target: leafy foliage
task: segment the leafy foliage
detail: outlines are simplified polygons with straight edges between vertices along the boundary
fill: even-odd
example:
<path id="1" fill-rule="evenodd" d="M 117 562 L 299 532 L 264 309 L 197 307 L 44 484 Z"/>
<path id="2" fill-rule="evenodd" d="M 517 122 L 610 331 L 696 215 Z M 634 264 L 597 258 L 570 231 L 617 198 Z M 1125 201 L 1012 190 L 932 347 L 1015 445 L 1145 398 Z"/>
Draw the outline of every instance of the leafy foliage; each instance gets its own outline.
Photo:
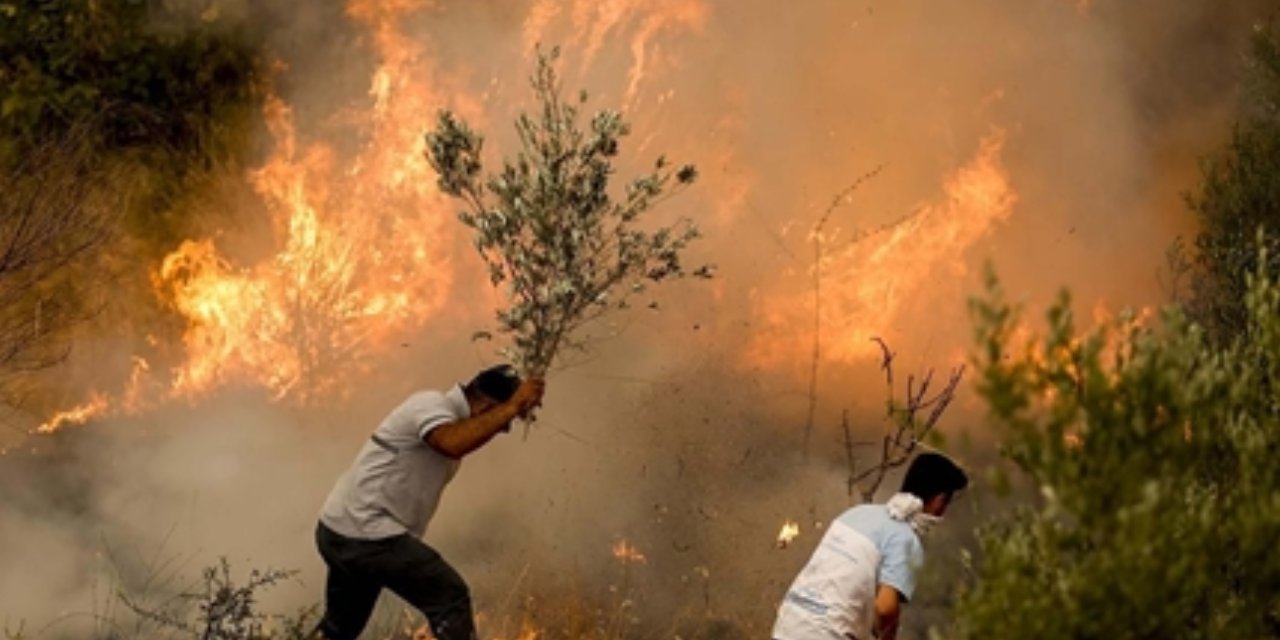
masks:
<path id="1" fill-rule="evenodd" d="M 8 402 L 20 385 L 40 386 L 28 373 L 54 363 L 67 351 L 66 333 L 77 323 L 111 306 L 100 293 L 112 288 L 117 305 L 130 304 L 130 321 L 145 322 L 133 301 L 152 299 L 150 282 L 132 260 L 159 257 L 190 231 L 195 218 L 191 202 L 206 195 L 215 175 L 234 175 L 248 161 L 265 86 L 259 36 L 246 29 L 248 14 L 231 20 L 219 16 L 224 0 L 192 4 L 143 0 L 0 1 L 0 253 L 0 382 Z"/>
<path id="2" fill-rule="evenodd" d="M 1200 192 L 1188 198 L 1189 205 L 1199 218 L 1202 229 L 1195 242 L 1197 258 L 1192 280 L 1192 295 L 1188 302 L 1189 315 L 1206 328 L 1211 339 L 1225 343 L 1237 336 L 1247 322 L 1248 312 L 1245 307 L 1246 275 L 1261 269 L 1272 278 L 1280 276 L 1280 192 L 1280 43 L 1274 33 L 1259 30 L 1249 60 L 1245 111 L 1226 150 L 1203 163 L 1204 181 Z M 1269 230 L 1270 261 L 1259 266 L 1252 241 L 1259 227 Z"/>
<path id="3" fill-rule="evenodd" d="M 253 105 L 260 71 L 255 49 L 241 33 L 198 21 L 162 3 L 133 0 L 71 0 L 64 2 L 0 2 L 0 140 L 0 157 L 9 162 L 46 138 L 85 122 L 94 122 L 94 142 L 108 149 L 160 147 L 180 152 L 202 151 L 217 139 L 220 127 L 225 127 L 231 110 Z"/>
<path id="4" fill-rule="evenodd" d="M 693 182 L 697 174 L 693 166 L 673 167 L 660 156 L 650 172 L 629 182 L 619 199 L 608 192 L 621 139 L 631 130 L 618 112 L 607 110 L 595 114 L 585 130 L 579 123 L 579 110 L 586 100 L 585 92 L 574 102 L 565 102 L 553 67 L 559 51 L 539 55 L 537 69 L 531 80 L 540 109 L 535 114 L 522 113 L 515 122 L 522 149 L 495 174 L 482 176 L 482 137 L 451 113 L 441 112 L 435 130 L 426 135 L 428 159 L 439 175 L 439 188 L 467 204 L 460 221 L 475 231 L 475 247 L 488 265 L 491 283 L 507 286 L 512 304 L 497 315 L 500 331 L 512 335 L 513 347 L 508 355 L 525 371 L 537 376 L 545 372 L 562 348 L 584 348 L 578 329 L 610 310 L 627 307 L 629 295 L 643 291 L 647 283 L 686 275 L 681 255 L 699 234 L 688 219 L 650 232 L 637 227 L 641 217 L 664 196 Z M 705 266 L 693 274 L 710 276 Z"/>
<path id="5" fill-rule="evenodd" d="M 198 191 L 213 169 L 237 167 L 249 161 L 265 88 L 260 36 L 246 28 L 248 20 L 218 18 L 221 0 L 199 4 L 207 9 L 198 15 L 189 3 L 128 0 L 0 1 L 0 168 L 11 169 L 48 142 L 75 133 L 94 149 L 93 166 L 131 167 L 148 189 L 121 220 L 145 250 L 166 251 L 187 233 L 188 216 L 182 200 Z"/>
<path id="6" fill-rule="evenodd" d="M 1280 557 L 1273 552 L 1280 535 L 1280 465 L 1275 464 L 1280 442 L 1280 290 L 1272 278 L 1248 276 L 1244 304 L 1246 312 L 1241 334 L 1224 347 L 1215 346 L 1175 309 L 1166 312 L 1158 329 L 1123 321 L 1087 336 L 1076 331 L 1066 296 L 1048 313 L 1048 333 L 1023 345 L 1014 345 L 1019 313 L 1003 301 L 993 277 L 987 298 L 973 303 L 977 326 L 979 388 L 1000 431 L 1005 454 L 1039 490 L 1041 499 L 985 529 L 971 585 L 955 608 L 959 636 L 989 638 L 1259 638 L 1280 636 L 1280 604 L 1274 586 L 1280 583 Z M 1257 264 L 1270 264 L 1265 248 L 1257 253 Z"/>

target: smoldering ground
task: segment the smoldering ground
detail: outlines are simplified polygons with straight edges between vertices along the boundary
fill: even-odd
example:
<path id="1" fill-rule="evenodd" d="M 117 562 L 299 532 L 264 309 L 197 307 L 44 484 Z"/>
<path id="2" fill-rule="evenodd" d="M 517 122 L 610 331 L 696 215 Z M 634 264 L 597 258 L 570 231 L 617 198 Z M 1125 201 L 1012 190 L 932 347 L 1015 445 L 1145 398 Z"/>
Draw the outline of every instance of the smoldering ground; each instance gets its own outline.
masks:
<path id="1" fill-rule="evenodd" d="M 1193 228 L 1178 192 L 1195 187 L 1195 160 L 1227 137 L 1240 52 L 1254 21 L 1267 18 L 1263 2 L 1119 2 L 813 3 L 783 8 L 772 2 L 613 3 L 611 13 L 586 2 L 438 2 L 406 15 L 400 26 L 449 86 L 439 107 L 464 107 L 488 133 L 495 154 L 511 149 L 510 116 L 526 102 L 531 43 L 563 43 L 565 88 L 590 90 L 592 106 L 624 105 L 636 128 L 623 156 L 641 165 L 658 153 L 701 166 L 700 186 L 665 205 L 661 216 L 694 215 L 707 232 L 697 256 L 720 267 L 713 283 L 681 283 L 597 332 L 603 340 L 589 358 L 553 373 L 546 408 L 527 442 L 510 435 L 469 461 L 448 491 L 429 537 L 470 579 L 490 619 L 526 609 L 539 623 L 573 597 L 625 615 L 626 624 L 661 631 L 682 620 L 723 619 L 733 633 L 762 633 L 775 601 L 824 522 L 846 504 L 839 427 L 841 409 L 852 409 L 859 434 L 875 433 L 883 390 L 873 349 L 837 359 L 833 346 L 883 334 L 900 351 L 902 371 L 954 365 L 968 344 L 964 301 L 984 260 L 993 260 L 1014 297 L 1039 305 L 1065 284 L 1086 304 L 1144 305 L 1165 299 L 1155 275 L 1170 239 Z M 0 460 L 6 490 L 0 500 L 0 616 L 67 638 L 95 624 L 88 614 L 118 607 L 112 589 L 140 590 L 155 573 L 189 577 L 221 555 L 240 566 L 298 568 L 302 574 L 271 592 L 267 605 L 283 611 L 319 600 L 321 568 L 309 542 L 316 508 L 381 414 L 413 388 L 449 384 L 492 359 L 492 343 L 469 343 L 470 332 L 487 325 L 487 284 L 460 233 L 449 263 L 456 270 L 444 309 L 403 345 L 385 345 L 372 373 L 343 381 L 349 399 L 314 410 L 288 408 L 254 392 L 230 391 L 135 418 L 107 419 L 55 437 L 26 440 Z M 1000 160 L 1018 199 L 1010 218 L 984 224 L 972 241 L 905 261 L 922 271 L 870 309 L 828 307 L 828 313 L 877 317 L 877 324 L 821 332 L 813 451 L 802 454 L 812 342 L 812 243 L 807 234 L 841 189 L 878 166 L 882 171 L 832 211 L 829 256 L 836 256 L 859 230 L 875 229 L 947 199 L 943 184 L 994 128 L 1005 132 Z M 275 3 L 256 8 L 286 69 L 277 81 L 283 98 L 295 106 L 302 139 L 333 141 L 341 157 L 368 129 L 350 121 L 366 101 L 377 56 L 371 53 L 373 34 L 338 3 Z M 821 280 L 829 291 L 896 276 L 833 261 Z M 981 432 L 981 409 L 969 397 L 956 406 L 941 428 Z M 786 517 L 801 521 L 804 531 L 792 550 L 774 548 L 776 529 Z M 101 377 L 101 359 L 72 355 L 67 381 Z M 761 363 L 743 355 L 759 340 L 780 340 L 784 358 Z M 622 563 L 611 551 L 622 540 L 646 558 Z M 228 228 L 219 241 L 271 245 Z M 423 113 L 404 128 L 425 128 L 434 114 Z M 138 265 L 144 279 L 156 265 Z"/>

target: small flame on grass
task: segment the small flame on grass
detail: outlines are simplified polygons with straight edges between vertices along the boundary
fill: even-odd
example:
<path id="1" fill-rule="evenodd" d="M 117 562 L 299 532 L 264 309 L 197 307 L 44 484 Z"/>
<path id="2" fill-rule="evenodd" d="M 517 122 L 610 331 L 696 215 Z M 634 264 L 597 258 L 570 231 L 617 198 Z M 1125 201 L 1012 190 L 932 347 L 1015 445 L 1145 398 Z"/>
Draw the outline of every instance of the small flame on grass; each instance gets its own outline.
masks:
<path id="1" fill-rule="evenodd" d="M 620 539 L 612 546 L 612 552 L 615 558 L 624 564 L 631 563 L 645 563 L 647 560 L 643 553 L 624 539 Z"/>
<path id="2" fill-rule="evenodd" d="M 790 544 L 800 533 L 800 529 L 799 524 L 791 520 L 786 520 L 783 525 L 777 537 L 776 545 L 780 549 L 786 549 Z"/>

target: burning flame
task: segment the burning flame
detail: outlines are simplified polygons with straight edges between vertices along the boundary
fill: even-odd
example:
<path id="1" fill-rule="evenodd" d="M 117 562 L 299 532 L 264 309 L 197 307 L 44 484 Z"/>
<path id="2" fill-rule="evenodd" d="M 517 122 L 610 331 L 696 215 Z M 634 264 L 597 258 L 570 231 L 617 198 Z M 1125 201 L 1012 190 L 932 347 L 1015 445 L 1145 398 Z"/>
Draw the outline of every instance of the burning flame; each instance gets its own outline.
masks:
<path id="1" fill-rule="evenodd" d="M 211 239 L 186 240 L 164 259 L 152 278 L 157 295 L 186 321 L 179 360 L 167 382 L 155 382 L 148 363 L 138 357 L 126 390 L 118 399 L 96 392 L 88 403 L 57 414 L 37 429 L 45 433 L 104 414 L 131 413 L 156 402 L 198 398 L 229 384 L 264 387 L 276 398 L 305 403 L 342 396 L 343 382 L 368 370 L 372 352 L 424 325 L 441 309 L 451 286 L 452 209 L 436 190 L 435 177 L 422 153 L 421 120 L 444 103 L 431 81 L 441 85 L 421 44 L 397 30 L 402 19 L 426 3 L 406 0 L 383 2 L 352 0 L 347 14 L 370 29 L 380 64 L 371 81 L 371 105 L 363 122 L 364 144 L 347 158 L 325 143 L 300 146 L 291 107 L 279 98 L 268 99 L 264 113 L 276 144 L 272 156 L 248 178 L 270 217 L 275 238 L 273 253 L 253 264 L 240 264 L 227 257 Z"/>
<path id="2" fill-rule="evenodd" d="M 403 1 L 388 3 L 352 1 L 347 13 L 373 30 L 375 47 L 382 62 L 371 81 L 371 128 L 366 144 L 345 163 L 327 144 L 299 149 L 291 108 L 278 99 L 269 100 L 266 114 L 277 143 L 274 155 L 252 177 L 253 185 L 271 213 L 280 239 L 279 252 L 251 268 L 236 266 L 221 255 L 211 241 L 187 241 L 165 259 L 157 277 L 157 289 L 189 323 L 184 339 L 187 360 L 176 370 L 172 392 L 179 397 L 197 397 L 219 387 L 247 380 L 270 390 L 278 399 L 290 396 L 303 403 L 336 393 L 341 379 L 367 370 L 370 346 L 384 344 L 429 320 L 442 307 L 452 279 L 447 256 L 452 243 L 448 205 L 436 192 L 433 175 L 421 151 L 420 119 L 442 102 L 420 79 L 433 75 L 420 44 L 396 30 L 401 19 L 424 3 Z"/>
<path id="3" fill-rule="evenodd" d="M 1127 334 L 1151 326 L 1157 315 L 1156 309 L 1150 305 L 1145 305 L 1137 309 L 1124 309 L 1119 312 L 1114 311 L 1102 298 L 1096 300 L 1092 308 L 1091 318 L 1095 327 L 1113 326 L 1122 334 Z"/>
<path id="4" fill-rule="evenodd" d="M 357 123 L 361 144 L 352 153 L 299 134 L 292 107 L 279 98 L 267 102 L 267 119 L 275 144 L 271 157 L 249 177 L 275 232 L 271 247 L 252 261 L 236 258 L 222 236 L 184 241 L 154 271 L 156 293 L 187 323 L 175 355 L 138 368 L 123 397 L 110 396 L 98 413 L 127 412 L 173 400 L 196 400 L 230 385 L 263 388 L 279 400 L 303 404 L 341 398 L 348 381 L 369 370 L 374 356 L 437 318 L 453 285 L 453 205 L 441 198 L 421 149 L 424 120 L 448 102 L 474 122 L 481 98 L 459 90 L 435 68 L 427 43 L 403 30 L 408 18 L 433 4 L 430 0 L 348 0 L 346 15 L 365 29 L 379 64 L 368 82 L 368 107 L 340 121 Z M 865 338 L 880 331 L 897 315 L 903 297 L 919 289 L 939 267 L 959 268 L 961 252 L 1009 214 L 1016 199 L 1000 159 L 1004 135 L 997 131 L 982 141 L 974 158 L 945 181 L 946 200 L 923 207 L 902 223 L 861 241 L 829 248 L 819 268 L 827 283 L 840 283 L 823 298 L 821 324 L 826 357 L 848 360 L 870 347 Z M 520 34 L 529 51 L 536 42 L 563 42 L 586 69 L 612 41 L 623 43 L 630 55 L 624 95 L 630 103 L 655 70 L 675 64 L 666 48 L 673 33 L 703 30 L 712 11 L 707 0 L 531 0 Z M 792 361 L 798 347 L 807 352 L 812 337 L 793 327 L 810 325 L 808 292 L 791 289 L 760 299 L 765 328 L 749 345 L 749 358 L 766 365 Z M 719 201 L 729 211 L 737 209 L 751 185 L 745 180 L 731 183 Z M 747 124 L 728 117 L 723 126 L 730 135 Z M 50 430 L 75 420 L 50 421 Z"/>
<path id="5" fill-rule="evenodd" d="M 46 434 L 53 433 L 68 424 L 80 424 L 106 412 L 110 405 L 109 399 L 105 395 L 94 392 L 88 401 L 73 408 L 58 412 L 36 428 L 37 433 Z"/>
<path id="6" fill-rule="evenodd" d="M 592 64 L 607 39 L 624 37 L 629 27 L 629 47 L 632 58 L 623 103 L 629 106 L 634 103 L 641 83 L 657 58 L 661 63 L 662 51 L 658 38 L 665 32 L 677 30 L 700 31 L 707 22 L 709 7 L 704 0 L 569 0 L 569 19 L 572 28 L 563 44 L 581 55 L 581 67 L 586 68 Z M 564 8 L 561 0 L 537 0 L 523 23 L 523 39 L 526 51 L 532 52 L 535 46 L 549 40 L 548 35 Z"/>
<path id="7" fill-rule="evenodd" d="M 619 539 L 612 547 L 613 556 L 620 562 L 624 564 L 635 563 L 633 564 L 645 563 L 647 560 L 644 554 L 624 539 Z"/>
<path id="8" fill-rule="evenodd" d="M 786 520 L 782 526 L 776 540 L 777 547 L 781 549 L 787 548 L 790 544 L 800 533 L 800 529 L 799 524 L 791 520 Z"/>
<path id="9" fill-rule="evenodd" d="M 368 371 L 374 354 L 424 326 L 442 309 L 452 285 L 453 205 L 438 194 L 434 175 L 422 152 L 423 119 L 447 103 L 472 120 L 480 120 L 480 99 L 459 90 L 436 70 L 425 42 L 405 32 L 406 19 L 434 4 L 429 0 L 348 0 L 346 15 L 367 30 L 379 64 L 369 81 L 369 106 L 342 121 L 355 123 L 364 143 L 348 154 L 324 142 L 301 143 L 292 107 L 279 98 L 268 99 L 264 114 L 275 144 L 271 157 L 248 177 L 272 224 L 274 246 L 255 261 L 233 259 L 218 239 L 187 239 L 165 258 L 152 275 L 155 292 L 187 323 L 176 354 L 161 352 L 169 364 L 155 369 L 139 356 L 125 389 L 119 394 L 94 393 L 87 402 L 56 414 L 38 428 L 43 434 L 102 415 L 129 414 L 173 400 L 194 401 L 228 385 L 266 388 L 275 399 L 304 404 L 342 398 L 345 382 Z M 705 0 L 613 0 L 602 3 L 579 0 L 536 0 L 524 23 L 523 37 L 532 47 L 553 27 L 572 31 L 566 44 L 584 53 L 580 64 L 589 66 L 609 38 L 627 37 L 633 60 L 628 75 L 628 102 L 660 53 L 659 36 L 673 29 L 701 29 L 709 12 Z"/>
<path id="10" fill-rule="evenodd" d="M 944 183 L 945 201 L 924 206 L 897 224 L 838 247 L 834 245 L 835 233 L 818 239 L 828 247 L 818 268 L 823 286 L 819 322 L 823 335 L 823 356 L 829 359 L 850 362 L 876 348 L 868 339 L 893 325 L 903 301 L 921 290 L 943 268 L 963 275 L 963 252 L 1011 214 L 1017 198 L 1000 158 L 1006 135 L 997 130 L 982 140 L 974 158 L 950 175 Z M 748 358 L 756 364 L 773 365 L 790 360 L 809 349 L 814 335 L 796 327 L 812 327 L 813 304 L 812 291 L 791 287 L 784 293 L 764 297 L 759 309 L 765 327 L 750 348 Z"/>

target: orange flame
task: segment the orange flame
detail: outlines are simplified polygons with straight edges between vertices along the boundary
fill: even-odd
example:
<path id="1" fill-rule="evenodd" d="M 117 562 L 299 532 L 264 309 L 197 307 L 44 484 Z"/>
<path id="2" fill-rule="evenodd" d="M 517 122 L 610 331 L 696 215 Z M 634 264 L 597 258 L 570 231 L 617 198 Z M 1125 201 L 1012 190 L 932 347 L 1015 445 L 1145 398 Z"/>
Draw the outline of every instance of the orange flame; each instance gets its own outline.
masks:
<path id="1" fill-rule="evenodd" d="M 993 229 L 994 225 L 1010 216 L 1017 198 L 1000 157 L 1006 135 L 996 130 L 981 141 L 975 157 L 945 180 L 946 200 L 925 206 L 897 224 L 865 236 L 838 249 L 825 252 L 819 268 L 824 284 L 819 317 L 826 359 L 849 362 L 876 348 L 868 339 L 892 326 L 904 300 L 920 291 L 939 270 L 948 269 L 957 274 L 964 274 L 963 252 Z M 772 365 L 784 362 L 805 351 L 813 339 L 813 332 L 796 331 L 797 326 L 812 326 L 813 292 L 795 289 L 763 298 L 759 310 L 765 327 L 750 346 L 748 357 L 754 364 Z M 829 246 L 835 234 L 818 239 Z"/>
<path id="2" fill-rule="evenodd" d="M 632 58 L 623 103 L 630 106 L 638 95 L 639 86 L 654 63 L 654 58 L 661 58 L 662 51 L 658 39 L 663 33 L 679 29 L 699 32 L 705 25 L 710 11 L 704 0 L 573 0 L 569 11 L 572 30 L 565 44 L 580 54 L 582 68 L 590 66 L 608 38 L 629 37 L 629 47 Z M 532 51 L 535 45 L 546 41 L 550 30 L 562 12 L 562 3 L 557 0 L 537 0 L 523 23 L 523 40 L 526 51 Z"/>
<path id="3" fill-rule="evenodd" d="M 105 413 L 110 408 L 110 403 L 106 395 L 94 392 L 89 400 L 84 403 L 73 408 L 58 412 L 36 428 L 36 433 L 45 434 L 53 433 L 70 424 L 82 424 Z"/>
<path id="4" fill-rule="evenodd" d="M 786 520 L 782 526 L 776 540 L 778 548 L 783 549 L 787 548 L 790 544 L 800 533 L 800 529 L 799 524 L 791 520 Z"/>
<path id="5" fill-rule="evenodd" d="M 423 324 L 441 308 L 451 283 L 449 217 L 421 148 L 420 119 L 441 101 L 420 81 L 432 74 L 421 46 L 395 29 L 400 19 L 424 3 L 401 0 L 389 3 L 351 2 L 347 13 L 373 30 L 375 47 L 382 63 L 374 75 L 370 93 L 373 101 L 368 142 L 345 163 L 331 147 L 321 144 L 299 150 L 291 108 L 278 99 L 268 101 L 267 119 L 278 144 L 274 154 L 251 178 L 272 216 L 282 242 L 274 257 L 251 267 L 236 266 L 221 255 L 210 240 L 185 242 L 162 262 L 156 288 L 189 323 L 184 339 L 186 362 L 177 369 L 173 382 L 174 396 L 191 398 L 228 384 L 249 382 L 267 388 L 277 397 L 309 402 L 340 389 L 338 372 L 351 377 L 368 369 L 368 349 Z"/>
<path id="6" fill-rule="evenodd" d="M 325 143 L 300 146 L 291 107 L 277 97 L 266 100 L 265 117 L 276 144 L 271 157 L 248 178 L 269 215 L 275 235 L 274 253 L 254 264 L 236 264 L 210 239 L 186 240 L 162 261 L 152 278 L 159 297 L 186 321 L 180 359 L 167 382 L 156 381 L 147 362 L 138 357 L 124 394 L 115 399 L 97 392 L 87 405 L 60 413 L 40 428 L 45 432 L 104 413 L 132 413 L 168 400 L 197 398 L 227 385 L 251 385 L 268 389 L 275 398 L 304 403 L 341 395 L 342 381 L 366 372 L 371 351 L 425 324 L 442 308 L 452 282 L 450 208 L 437 192 L 434 175 L 422 154 L 421 119 L 443 103 L 429 82 L 436 76 L 421 44 L 397 30 L 402 18 L 426 4 L 420 1 L 374 2 L 355 0 L 347 13 L 370 29 L 380 64 L 371 81 L 369 112 L 353 120 L 363 127 L 364 144 L 347 158 Z"/>
<path id="7" fill-rule="evenodd" d="M 620 562 L 624 564 L 634 563 L 635 564 L 645 563 L 647 560 L 644 554 L 634 546 L 624 539 L 619 539 L 612 547 L 613 556 Z"/>

